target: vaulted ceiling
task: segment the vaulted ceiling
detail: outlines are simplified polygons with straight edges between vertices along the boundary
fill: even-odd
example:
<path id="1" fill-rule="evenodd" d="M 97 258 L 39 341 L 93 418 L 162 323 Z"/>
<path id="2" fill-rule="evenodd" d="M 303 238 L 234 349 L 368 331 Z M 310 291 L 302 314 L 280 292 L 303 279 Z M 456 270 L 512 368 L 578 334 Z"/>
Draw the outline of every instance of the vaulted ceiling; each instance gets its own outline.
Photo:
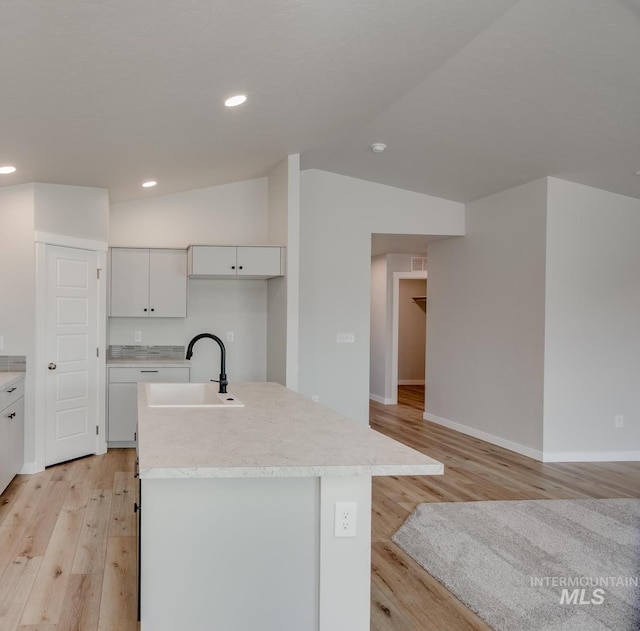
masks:
<path id="1" fill-rule="evenodd" d="M 17 173 L 0 177 L 0 186 L 33 181 L 107 187 L 114 202 L 263 176 L 288 153 L 301 153 L 303 168 L 318 168 L 466 202 L 548 174 L 640 198 L 640 54 L 640 4 L 639 0 L 179 0 L 63 0 L 3 0 L 0 4 L 0 164 L 16 164 Z M 240 92 L 248 94 L 248 103 L 231 110 L 222 105 L 225 97 Z M 369 146 L 377 140 L 388 145 L 386 152 L 374 155 Z M 159 181 L 155 189 L 140 188 L 145 178 Z"/>

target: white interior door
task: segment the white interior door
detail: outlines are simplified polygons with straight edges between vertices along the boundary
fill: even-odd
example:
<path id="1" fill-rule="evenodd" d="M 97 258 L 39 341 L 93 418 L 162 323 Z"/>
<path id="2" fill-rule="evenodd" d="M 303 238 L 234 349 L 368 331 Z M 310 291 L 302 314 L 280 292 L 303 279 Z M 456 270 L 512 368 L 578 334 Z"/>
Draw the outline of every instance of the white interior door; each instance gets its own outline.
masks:
<path id="1" fill-rule="evenodd" d="M 92 251 L 47 245 L 47 281 L 46 346 L 48 359 L 46 393 L 46 422 L 45 465 L 49 465 L 97 452 L 96 427 L 98 420 L 97 397 L 98 363 L 97 353 L 98 339 L 97 303 L 98 299 L 97 262 L 97 253 Z"/>

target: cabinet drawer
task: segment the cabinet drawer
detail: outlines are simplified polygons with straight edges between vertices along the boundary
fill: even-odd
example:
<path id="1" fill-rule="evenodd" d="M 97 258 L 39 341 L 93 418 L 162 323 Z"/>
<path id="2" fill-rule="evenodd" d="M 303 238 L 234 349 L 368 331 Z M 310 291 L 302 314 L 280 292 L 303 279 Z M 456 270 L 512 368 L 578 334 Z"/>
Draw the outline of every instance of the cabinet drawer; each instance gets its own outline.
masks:
<path id="1" fill-rule="evenodd" d="M 109 383 L 126 383 L 149 382 L 188 382 L 190 374 L 190 367 L 161 367 L 147 366 L 149 367 L 129 368 L 109 368 Z"/>
<path id="2" fill-rule="evenodd" d="M 5 386 L 0 392 L 0 410 L 3 410 L 7 407 L 12 404 L 20 398 L 24 396 L 24 379 L 21 379 L 20 381 L 9 386 Z"/>

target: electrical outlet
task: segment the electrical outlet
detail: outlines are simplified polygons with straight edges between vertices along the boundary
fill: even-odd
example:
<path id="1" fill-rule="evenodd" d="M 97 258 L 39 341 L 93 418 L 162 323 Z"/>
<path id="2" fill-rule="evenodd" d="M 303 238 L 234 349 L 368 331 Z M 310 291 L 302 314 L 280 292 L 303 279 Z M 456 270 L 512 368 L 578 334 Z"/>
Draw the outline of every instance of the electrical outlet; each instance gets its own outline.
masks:
<path id="1" fill-rule="evenodd" d="M 356 512 L 357 504 L 354 502 L 337 502 L 335 505 L 335 513 L 334 536 L 337 537 L 356 537 Z"/>
<path id="2" fill-rule="evenodd" d="M 142 340 L 142 332 L 140 331 L 134 331 L 134 341 L 137 342 L 141 342 Z"/>
<path id="3" fill-rule="evenodd" d="M 227 332 L 227 342 L 234 342 L 234 332 Z"/>
<path id="4" fill-rule="evenodd" d="M 337 333 L 337 343 L 354 343 L 355 341 L 355 335 L 352 333 Z"/>
<path id="5" fill-rule="evenodd" d="M 622 415 L 616 415 L 614 420 L 615 428 L 623 428 L 624 426 L 624 416 Z"/>

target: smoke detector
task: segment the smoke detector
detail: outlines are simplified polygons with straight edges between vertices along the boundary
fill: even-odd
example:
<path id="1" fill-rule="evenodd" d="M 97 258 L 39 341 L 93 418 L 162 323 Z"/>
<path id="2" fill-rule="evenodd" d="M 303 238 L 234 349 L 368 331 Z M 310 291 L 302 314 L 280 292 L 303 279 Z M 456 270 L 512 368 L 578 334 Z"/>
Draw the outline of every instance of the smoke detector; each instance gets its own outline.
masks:
<path id="1" fill-rule="evenodd" d="M 371 149 L 373 152 L 378 154 L 383 152 L 386 150 L 387 146 L 386 144 L 378 142 L 371 144 Z"/>

